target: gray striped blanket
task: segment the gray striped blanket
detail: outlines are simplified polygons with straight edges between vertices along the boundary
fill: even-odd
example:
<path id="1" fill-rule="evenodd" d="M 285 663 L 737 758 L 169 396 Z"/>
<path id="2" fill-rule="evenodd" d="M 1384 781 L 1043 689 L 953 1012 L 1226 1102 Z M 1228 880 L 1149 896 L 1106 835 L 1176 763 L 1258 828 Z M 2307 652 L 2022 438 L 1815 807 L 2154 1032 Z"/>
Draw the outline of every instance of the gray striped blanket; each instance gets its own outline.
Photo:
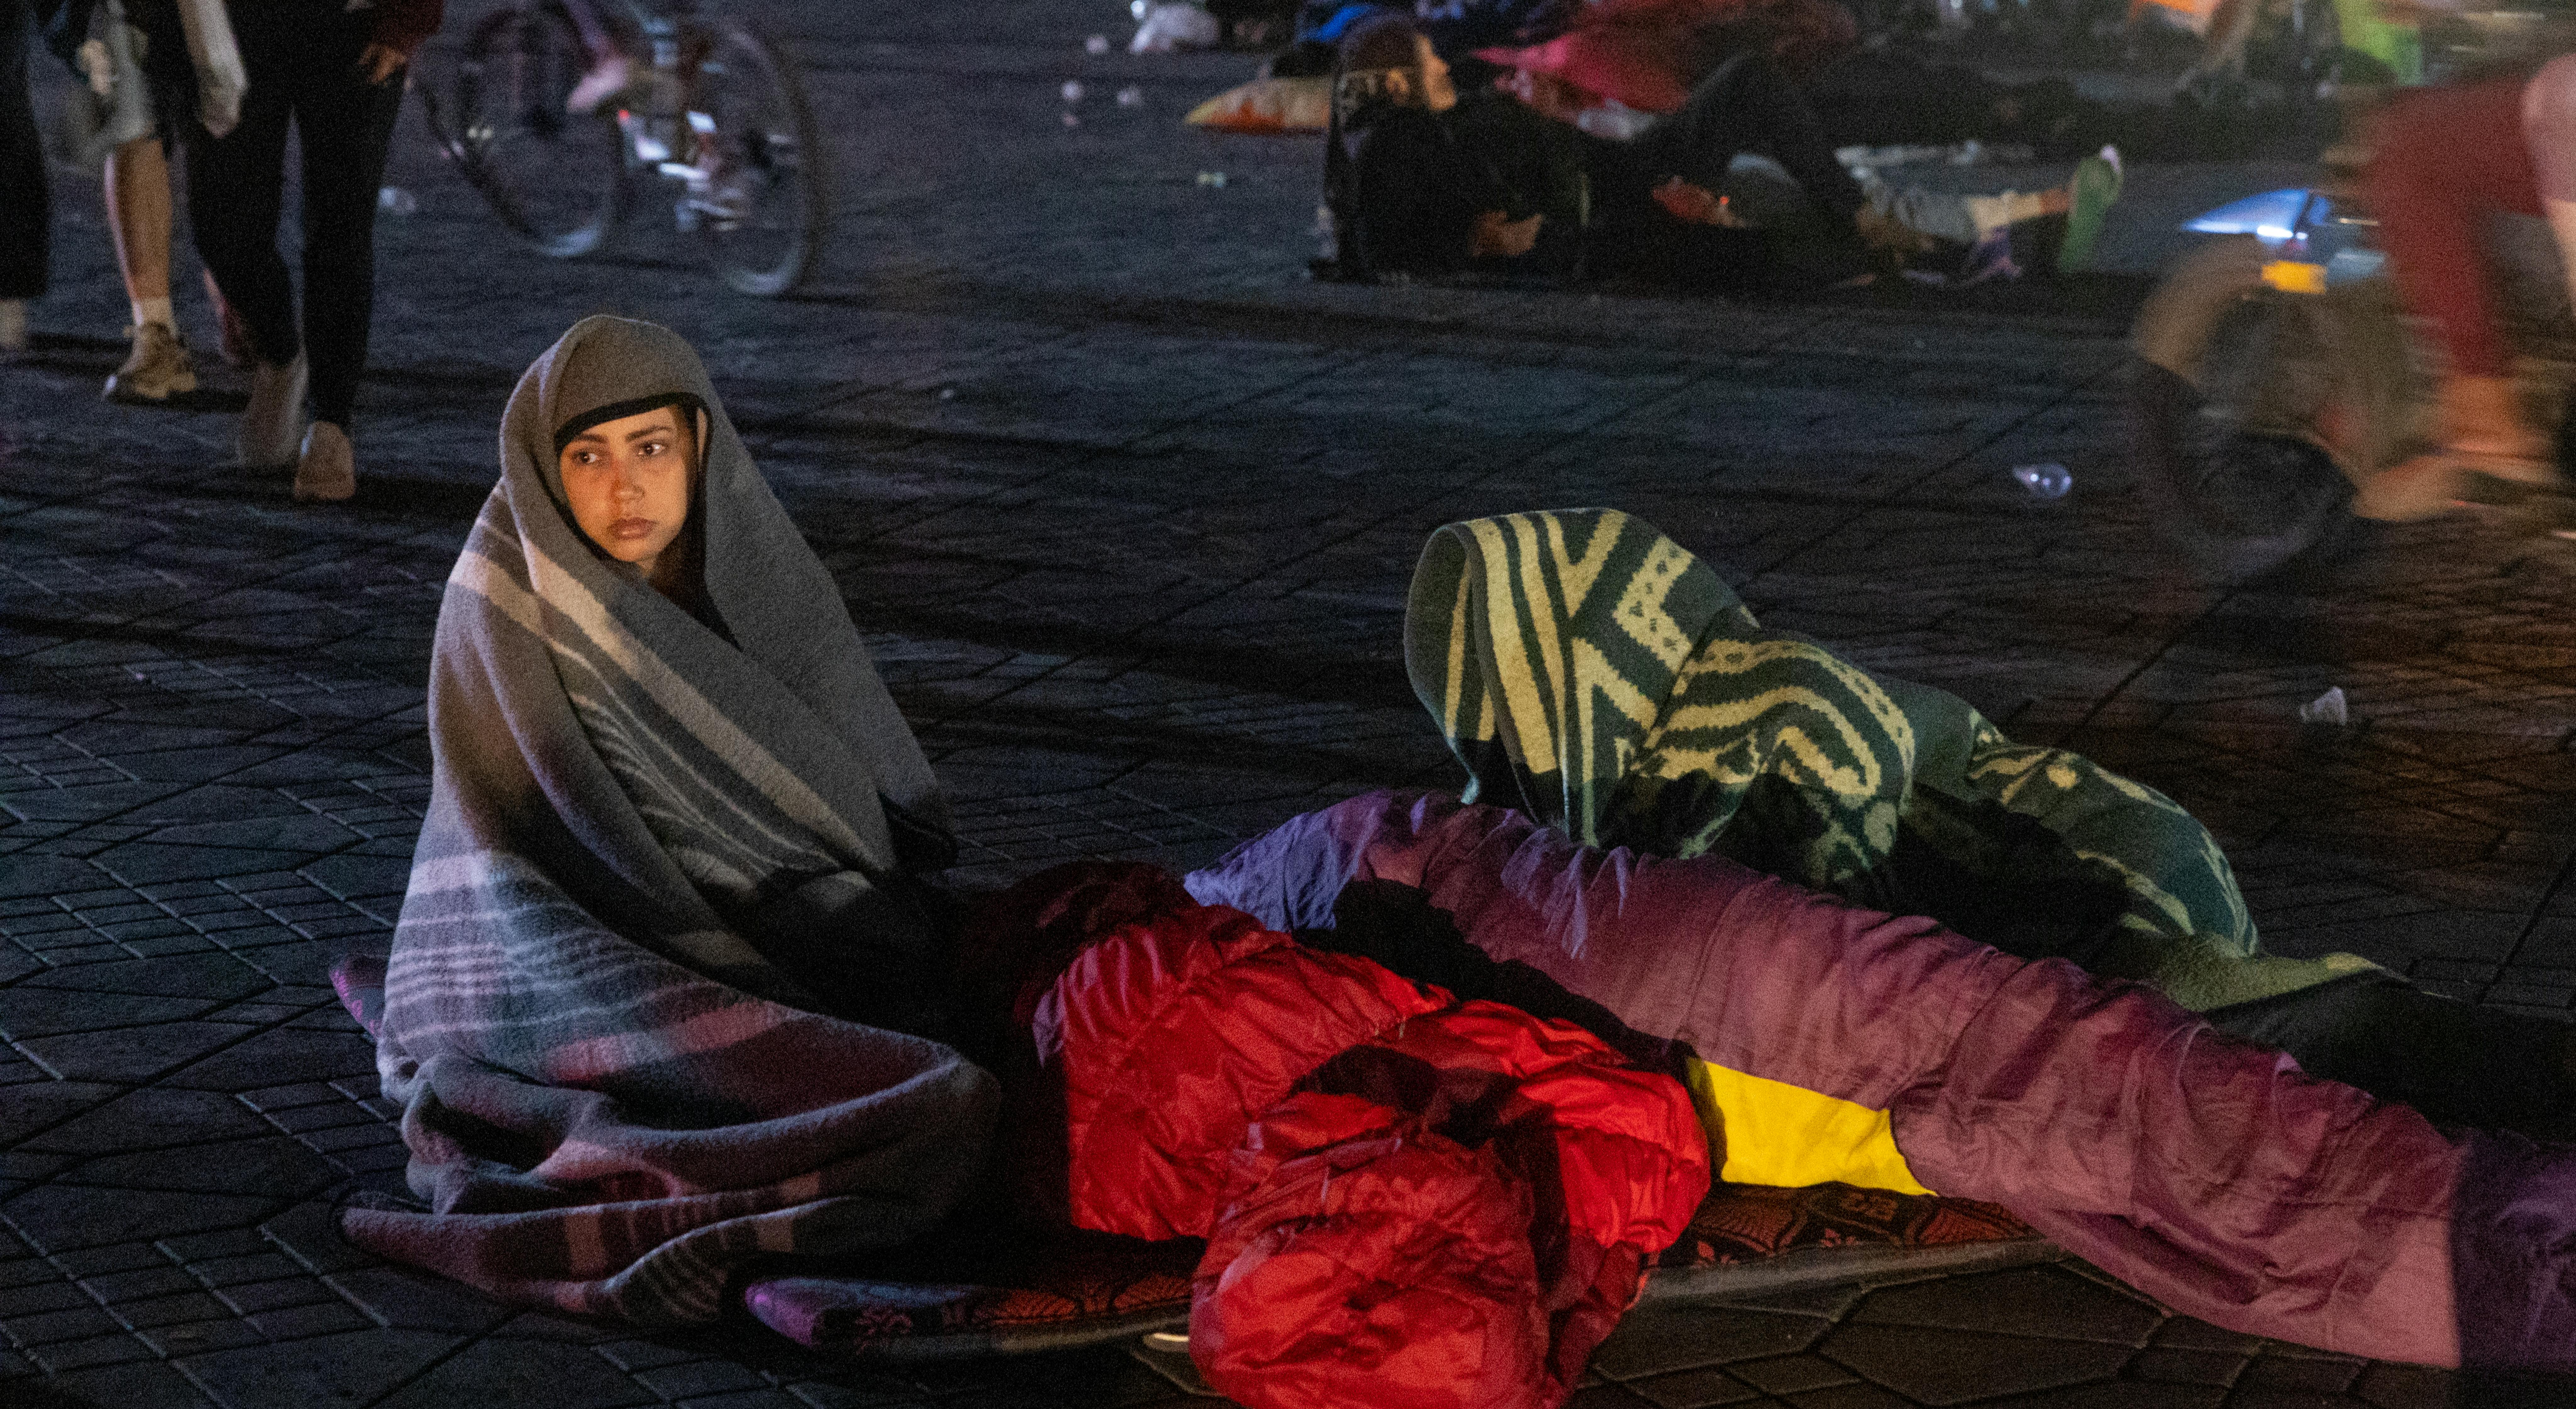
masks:
<path id="1" fill-rule="evenodd" d="M 428 690 L 434 785 L 389 963 L 378 1059 L 385 1095 L 402 1105 L 411 1186 L 430 1211 L 353 1207 L 343 1217 L 351 1241 L 512 1300 L 649 1325 L 708 1320 L 722 1312 L 726 1282 L 752 1258 L 885 1247 L 936 1224 L 978 1174 L 998 1106 L 991 1078 L 929 1035 L 946 943 L 913 873 L 940 862 L 946 813 L 929 768 L 868 659 L 833 583 L 757 473 L 692 351 L 667 329 L 598 317 L 572 328 L 518 383 L 502 426 L 502 473 L 445 588 Z M 692 611 L 592 549 L 562 506 L 553 435 L 573 417 L 674 392 L 699 399 L 706 436 L 692 521 L 704 580 Z"/>

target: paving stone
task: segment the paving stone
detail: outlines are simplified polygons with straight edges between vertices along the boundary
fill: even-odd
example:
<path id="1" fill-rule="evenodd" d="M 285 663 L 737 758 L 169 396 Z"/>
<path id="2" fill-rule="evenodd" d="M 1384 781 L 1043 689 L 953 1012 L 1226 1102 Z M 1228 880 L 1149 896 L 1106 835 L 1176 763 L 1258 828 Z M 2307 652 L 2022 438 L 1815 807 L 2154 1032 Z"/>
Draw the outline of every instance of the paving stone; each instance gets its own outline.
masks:
<path id="1" fill-rule="evenodd" d="M 1742 1380 L 1717 1369 L 1704 1369 L 1629 1381 L 1625 1388 L 1662 1409 L 1699 1409 L 1703 1406 L 1728 1405 L 1761 1398 L 1763 1393 Z"/>
<path id="2" fill-rule="evenodd" d="M 405 1267 L 377 1266 L 336 1273 L 323 1279 L 330 1288 L 377 1322 L 392 1327 L 479 1335 L 511 1317 L 513 1311 L 460 1284 Z M 630 1369 L 635 1367 L 611 1356 L 613 1362 Z"/>
<path id="3" fill-rule="evenodd" d="M 281 1077 L 321 1081 L 340 1076 L 370 1075 L 375 1071 L 373 1047 L 360 1035 L 276 1029 L 253 1036 L 171 1075 L 171 1085 L 207 1090 L 230 1091 L 277 1085 Z"/>
<path id="4" fill-rule="evenodd" d="M 210 955 L 197 957 L 152 959 L 84 966 L 31 977 L 18 989 L 74 989 L 103 994 L 147 995 L 194 999 L 239 999 L 273 987 L 273 981 L 233 959 Z"/>
<path id="5" fill-rule="evenodd" d="M 2359 1362 L 2349 1360 L 2297 1358 L 2275 1354 L 2257 1356 L 2248 1363 L 2236 1383 L 2239 1390 L 2298 1391 L 2325 1394 L 2339 1393 L 2353 1384 L 2363 1367 Z"/>
<path id="6" fill-rule="evenodd" d="M 30 1148 L 82 1154 L 182 1145 L 270 1133 L 265 1122 L 230 1097 L 217 1093 L 161 1088 L 132 1091 L 93 1106 L 83 1114 L 30 1138 Z"/>
<path id="7" fill-rule="evenodd" d="M 2127 1373 L 2139 1380 L 2224 1387 L 2235 1383 L 2250 1361 L 2247 1356 L 2224 1352 L 2158 1348 L 2144 1351 L 2130 1362 Z"/>
<path id="8" fill-rule="evenodd" d="M 387 1409 L 445 1409 L 458 1405 L 540 1403 L 550 1409 L 615 1409 L 661 1402 L 657 1395 L 585 1350 L 544 1341 L 488 1339 L 476 1342 L 407 1385 L 384 1403 Z"/>
<path id="9" fill-rule="evenodd" d="M 2007 1409 L 2215 1409 L 2236 1403 L 2223 1388 L 2120 1380 L 2100 1381 L 1980 1402 Z"/>
<path id="10" fill-rule="evenodd" d="M 1832 1325 L 1820 1318 L 1724 1308 L 1647 1307 L 1628 1315 L 1594 1355 L 1593 1367 L 1607 1378 L 1624 1381 L 1666 1372 L 1776 1356 L 1813 1345 Z"/>
<path id="11" fill-rule="evenodd" d="M 0 1203 L 0 1214 L 18 1234 L 47 1253 L 106 1244 L 122 1244 L 251 1221 L 274 1206 L 273 1200 L 222 1195 L 107 1189 L 56 1183 L 30 1190 Z"/>
<path id="12" fill-rule="evenodd" d="M 155 1359 L 155 1350 L 136 1337 L 117 1330 L 107 1334 L 29 1345 L 23 1349 L 27 1357 L 51 1375 L 95 1367 Z"/>
<path id="13" fill-rule="evenodd" d="M 271 1340 L 282 1341 L 373 1327 L 378 1324 L 339 1300 L 331 1300 L 298 1306 L 251 1312 L 245 1317 L 246 1322 Z M 233 1294 L 228 1290 L 217 1295 L 227 1297 Z"/>
<path id="14" fill-rule="evenodd" d="M 10 1085 L 5 1099 L 0 1099 L 0 1143 L 13 1143 L 63 1123 L 122 1094 L 124 1087 L 100 1083 L 46 1081 Z"/>
<path id="15" fill-rule="evenodd" d="M 1739 1362 L 1729 1367 L 1732 1373 L 1761 1390 L 1776 1395 L 1784 1395 L 1847 1383 L 1856 1377 L 1844 1366 L 1818 1355 L 1803 1354 Z"/>
<path id="16" fill-rule="evenodd" d="M 752 1369 L 723 1360 L 699 1360 L 634 1372 L 634 1380 L 666 1399 L 677 1401 L 699 1396 L 767 1386 L 767 1381 Z"/>
<path id="17" fill-rule="evenodd" d="M 120 1309 L 119 1315 L 127 1314 L 121 1309 L 127 1303 L 195 1291 L 200 1284 L 186 1272 L 175 1266 L 159 1266 L 109 1273 L 83 1278 L 80 1285 L 91 1297 Z"/>
<path id="18" fill-rule="evenodd" d="M 2001 1393 L 2059 1387 L 2114 1376 L 2130 1356 L 2126 1348 L 2109 1344 L 2028 1337 L 1929 1333 L 1922 1328 L 1851 1324 L 1839 1328 L 1819 1347 L 1825 1356 L 1922 1404 L 1954 1404 Z"/>
<path id="19" fill-rule="evenodd" d="M 1872 1291 L 1851 1315 L 1854 1322 L 1896 1324 L 2104 1341 L 2140 1347 L 2166 1317 L 2158 1308 L 2057 1267 L 2041 1266 L 1945 1279 Z"/>
<path id="20" fill-rule="evenodd" d="M 1784 1396 L 1799 1409 L 1904 1409 L 1911 1401 L 1881 1387 L 1864 1383 L 1851 1383 L 1803 1391 Z"/>
<path id="21" fill-rule="evenodd" d="M 77 1400 L 118 1409 L 215 1409 L 214 1405 L 184 1375 L 167 1365 L 154 1361 L 74 1370 L 52 1376 L 50 1385 Z"/>
<path id="22" fill-rule="evenodd" d="M 2453 1377 L 2428 1367 L 2382 1362 L 2368 1366 L 2349 1392 L 2377 1409 L 2447 1409 L 2455 1402 Z"/>
<path id="23" fill-rule="evenodd" d="M 69 1282 L 60 1280 L 60 1273 L 39 1264 L 46 1280 L 33 1280 L 0 1289 L 0 1322 L 71 1310 L 86 1310 L 93 1307 L 94 1299 Z"/>
<path id="24" fill-rule="evenodd" d="M 66 1033 L 87 1035 L 100 1029 L 158 1024 L 198 1016 L 216 1007 L 216 1001 L 203 998 L 141 997 L 129 994 L 65 991 L 22 984 L 0 992 L 0 1033 L 19 1041 Z M 114 965 L 84 966 L 108 969 Z"/>
<path id="25" fill-rule="evenodd" d="M 410 1381 L 457 1344 L 453 1336 L 372 1328 L 362 1331 L 304 1339 L 281 1344 L 249 1346 L 180 1357 L 177 1363 L 230 1409 L 255 1409 L 260 1406 L 376 1401 L 387 1392 Z"/>
<path id="26" fill-rule="evenodd" d="M 171 1258 L 153 1241 L 137 1240 L 53 1251 L 50 1258 L 51 1263 L 75 1278 L 80 1278 L 170 1266 Z"/>
<path id="27" fill-rule="evenodd" d="M 136 1329 L 177 1326 L 229 1318 L 233 1312 L 209 1294 L 199 1290 L 179 1294 L 120 1302 L 111 1309 L 118 1318 Z M 196 1281 L 181 1274 L 189 1287 L 196 1287 Z"/>
<path id="28" fill-rule="evenodd" d="M 254 1029 L 232 1024 L 194 1021 L 154 1023 L 150 1026 L 75 1033 L 25 1040 L 19 1046 L 52 1074 L 66 1081 L 111 1081 L 139 1085 L 184 1067 L 190 1062 L 239 1042 Z"/>
<path id="29" fill-rule="evenodd" d="M 137 1328 L 136 1335 L 161 1356 L 168 1359 L 269 1344 L 271 1339 L 247 1321 L 233 1317 L 229 1308 L 219 1308 L 220 1315 L 205 1320 Z"/>
<path id="30" fill-rule="evenodd" d="M 22 857 L 13 858 L 7 866 L 0 866 L 0 895 L 39 897 L 51 897 L 94 885 L 104 877 L 89 862 L 63 857 Z"/>

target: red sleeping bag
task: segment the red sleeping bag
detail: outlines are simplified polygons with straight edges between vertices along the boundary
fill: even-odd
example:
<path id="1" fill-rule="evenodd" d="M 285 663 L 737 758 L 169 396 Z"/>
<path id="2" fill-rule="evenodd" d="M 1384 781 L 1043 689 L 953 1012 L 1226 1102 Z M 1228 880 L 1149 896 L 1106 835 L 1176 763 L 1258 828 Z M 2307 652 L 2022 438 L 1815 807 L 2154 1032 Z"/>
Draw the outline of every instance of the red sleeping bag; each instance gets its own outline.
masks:
<path id="1" fill-rule="evenodd" d="M 1008 906 L 1026 921 L 1053 919 L 1051 933 L 1006 949 L 1037 965 L 1020 1001 L 1049 1099 L 1062 1097 L 1064 1207 L 1076 1226 L 1143 1238 L 1205 1237 L 1190 1328 L 1192 1355 L 1213 1387 L 1254 1408 L 1549 1409 L 1568 1397 L 1592 1351 L 1636 1297 L 1646 1260 L 1679 1237 L 1710 1183 L 1706 1139 L 1683 1087 L 1669 1076 L 1635 1069 L 1582 1029 L 1415 984 L 1365 959 L 1314 951 L 1230 908 L 1197 906 L 1175 884 L 1096 865 L 1061 869 L 1020 888 Z M 1118 903 L 1047 907 L 1045 889 L 1118 898 Z M 1050 985 L 1041 976 L 1079 945 Z"/>

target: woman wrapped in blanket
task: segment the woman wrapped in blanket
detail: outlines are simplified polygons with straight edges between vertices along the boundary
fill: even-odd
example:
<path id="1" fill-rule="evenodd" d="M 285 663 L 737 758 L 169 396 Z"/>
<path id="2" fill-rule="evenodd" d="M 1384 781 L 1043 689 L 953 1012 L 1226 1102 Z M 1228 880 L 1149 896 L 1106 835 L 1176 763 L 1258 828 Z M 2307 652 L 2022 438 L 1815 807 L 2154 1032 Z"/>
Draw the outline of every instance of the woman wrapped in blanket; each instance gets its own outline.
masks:
<path id="1" fill-rule="evenodd" d="M 411 1186 L 431 1211 L 353 1207 L 344 1228 L 358 1245 L 446 1273 L 508 1299 L 653 1325 L 709 1319 L 722 1310 L 726 1280 L 750 1256 L 885 1247 L 936 1225 L 976 1178 L 998 1105 L 992 1079 L 941 1041 L 949 926 L 924 876 L 954 855 L 936 780 L 878 676 L 831 580 L 760 477 L 693 352 L 665 328 L 602 316 L 580 322 L 524 374 L 503 419 L 500 477 L 446 586 L 431 663 L 432 793 L 389 963 L 378 1040 L 384 1093 L 402 1106 Z"/>
<path id="2" fill-rule="evenodd" d="M 2298 960 L 2263 953 L 2223 856 L 2198 822 L 2161 795 L 2061 750 L 2013 744 L 1954 696 L 1866 673 L 1801 638 L 1762 629 L 1713 572 L 1645 524 L 1590 509 L 1472 521 L 1436 533 L 1414 581 L 1405 648 L 1416 687 L 1470 774 L 1467 800 L 1379 793 L 1296 819 L 1187 880 L 1193 896 L 1458 993 L 1583 1022 L 1633 1056 L 1668 1062 L 1691 1088 L 1723 1180 L 1784 1186 L 1831 1181 L 2000 1202 L 2076 1253 L 2184 1312 L 2236 1329 L 2379 1358 L 2576 1370 L 2576 1148 L 2433 1123 L 2548 1125 L 2566 1115 L 2568 1028 L 2430 997 L 2350 954 Z M 2418 1110 L 2316 1075 L 2317 1068 L 2424 1105 Z"/>

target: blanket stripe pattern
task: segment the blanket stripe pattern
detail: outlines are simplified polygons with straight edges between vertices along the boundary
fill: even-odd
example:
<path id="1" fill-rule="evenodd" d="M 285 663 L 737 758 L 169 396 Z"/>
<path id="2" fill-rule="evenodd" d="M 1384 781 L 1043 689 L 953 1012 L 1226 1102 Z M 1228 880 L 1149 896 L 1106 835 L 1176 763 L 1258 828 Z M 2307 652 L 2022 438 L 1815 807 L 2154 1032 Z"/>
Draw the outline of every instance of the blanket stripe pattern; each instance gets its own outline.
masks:
<path id="1" fill-rule="evenodd" d="M 754 470 L 693 354 L 664 329 L 604 317 L 581 323 L 522 379 L 503 429 L 503 472 L 445 586 L 428 693 L 434 786 L 389 962 L 377 1049 L 384 1092 L 402 1106 L 410 1185 L 429 1208 L 351 1207 L 343 1229 L 357 1245 L 461 1279 L 506 1300 L 654 1326 L 709 1320 L 724 1312 L 727 1283 L 752 1259 L 886 1247 L 936 1224 L 976 1174 L 998 1104 L 990 1077 L 938 1041 L 850 1018 L 907 989 L 901 970 L 922 958 L 932 930 L 909 905 L 887 809 L 942 818 L 930 772 L 871 667 L 834 586 Z M 559 505 L 550 438 L 569 417 L 660 391 L 688 392 L 708 409 L 699 502 L 712 626 L 591 549 Z M 836 990 L 825 980 L 857 973 L 882 979 Z"/>
<path id="2" fill-rule="evenodd" d="M 1654 528 L 1611 509 L 1530 512 L 1449 525 L 1430 538 L 1410 589 L 1404 646 L 1413 686 L 1470 776 L 1465 798 L 1517 807 L 1589 844 L 1680 858 L 1716 852 L 1876 910 L 1926 915 L 2021 957 L 2067 957 L 2100 974 L 2151 981 L 2188 1007 L 2205 1010 L 2300 989 L 2370 965 L 2349 954 L 2309 962 L 2266 955 L 2228 864 L 2209 832 L 2170 798 L 2065 750 L 2014 743 L 1964 701 L 1937 689 L 1876 676 L 1806 639 L 1765 629 L 1716 573 Z"/>

